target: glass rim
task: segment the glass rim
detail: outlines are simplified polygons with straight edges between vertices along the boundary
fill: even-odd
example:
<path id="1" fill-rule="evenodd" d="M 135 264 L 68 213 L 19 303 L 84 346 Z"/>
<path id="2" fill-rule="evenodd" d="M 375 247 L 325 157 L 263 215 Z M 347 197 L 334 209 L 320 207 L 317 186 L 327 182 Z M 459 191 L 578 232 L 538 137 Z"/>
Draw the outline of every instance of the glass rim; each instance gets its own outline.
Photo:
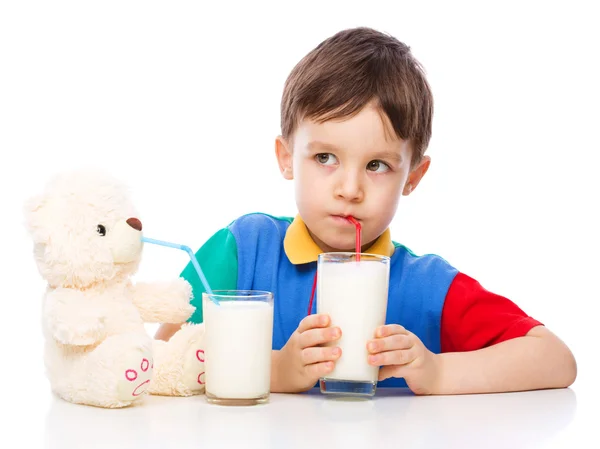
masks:
<path id="1" fill-rule="evenodd" d="M 259 290 L 239 289 L 222 289 L 220 290 L 212 290 L 212 293 L 204 292 L 202 294 L 203 297 L 212 298 L 216 299 L 220 301 L 229 299 L 232 300 L 238 299 L 255 300 L 259 300 L 262 298 L 268 299 L 273 297 L 273 293 L 269 291 Z"/>
<path id="2" fill-rule="evenodd" d="M 323 257 L 333 257 L 337 256 L 346 257 L 350 257 L 358 255 L 362 258 L 363 256 L 381 260 L 386 261 L 390 261 L 392 257 L 383 255 L 371 253 L 365 253 L 361 252 L 359 253 L 351 251 L 342 251 L 340 252 L 324 252 L 319 254 L 318 258 L 320 259 Z"/>

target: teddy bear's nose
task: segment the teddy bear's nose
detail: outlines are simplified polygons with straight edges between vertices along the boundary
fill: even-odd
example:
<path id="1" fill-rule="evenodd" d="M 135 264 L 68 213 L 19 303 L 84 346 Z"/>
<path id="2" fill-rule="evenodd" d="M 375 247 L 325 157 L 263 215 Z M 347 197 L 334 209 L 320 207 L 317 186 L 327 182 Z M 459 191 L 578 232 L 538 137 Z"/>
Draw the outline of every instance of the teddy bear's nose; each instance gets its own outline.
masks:
<path id="1" fill-rule="evenodd" d="M 140 220 L 136 218 L 130 218 L 126 220 L 127 224 L 129 225 L 133 228 L 139 231 L 143 230 L 142 229 L 142 224 Z"/>

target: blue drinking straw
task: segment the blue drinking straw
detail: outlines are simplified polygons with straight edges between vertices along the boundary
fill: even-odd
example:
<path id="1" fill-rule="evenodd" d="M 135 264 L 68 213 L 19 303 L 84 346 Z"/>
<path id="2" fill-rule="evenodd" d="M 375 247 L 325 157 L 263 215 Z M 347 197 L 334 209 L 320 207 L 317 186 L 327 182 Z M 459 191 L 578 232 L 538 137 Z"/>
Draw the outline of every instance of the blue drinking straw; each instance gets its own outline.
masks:
<path id="1" fill-rule="evenodd" d="M 142 236 L 142 241 L 146 243 L 150 243 L 182 250 L 187 252 L 196 271 L 199 276 L 202 283 L 206 292 L 209 296 L 209 299 L 215 304 L 219 305 L 218 301 L 213 297 L 212 291 L 196 258 L 190 247 L 187 246 L 154 239 Z"/>

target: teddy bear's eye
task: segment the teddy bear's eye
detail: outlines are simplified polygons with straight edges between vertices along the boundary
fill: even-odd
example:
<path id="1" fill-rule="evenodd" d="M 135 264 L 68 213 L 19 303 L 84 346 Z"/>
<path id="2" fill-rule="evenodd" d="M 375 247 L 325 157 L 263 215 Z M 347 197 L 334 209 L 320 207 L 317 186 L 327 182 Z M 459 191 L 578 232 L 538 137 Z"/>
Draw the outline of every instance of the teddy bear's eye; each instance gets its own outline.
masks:
<path id="1" fill-rule="evenodd" d="M 97 226 L 97 231 L 99 235 L 104 236 L 106 235 L 106 229 L 104 225 L 100 224 L 98 225 Z"/>

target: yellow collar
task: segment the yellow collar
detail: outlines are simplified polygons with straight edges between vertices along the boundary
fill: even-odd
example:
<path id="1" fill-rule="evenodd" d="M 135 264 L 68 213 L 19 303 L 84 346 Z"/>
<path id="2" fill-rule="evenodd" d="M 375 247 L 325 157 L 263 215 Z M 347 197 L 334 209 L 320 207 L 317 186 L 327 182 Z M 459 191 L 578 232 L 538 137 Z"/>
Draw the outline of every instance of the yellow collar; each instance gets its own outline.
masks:
<path id="1" fill-rule="evenodd" d="M 297 265 L 316 261 L 319 254 L 324 253 L 311 237 L 305 224 L 298 214 L 288 228 L 284 240 L 284 249 L 287 256 L 291 263 Z M 394 251 L 394 245 L 391 239 L 391 234 L 389 228 L 364 252 L 391 257 Z"/>

